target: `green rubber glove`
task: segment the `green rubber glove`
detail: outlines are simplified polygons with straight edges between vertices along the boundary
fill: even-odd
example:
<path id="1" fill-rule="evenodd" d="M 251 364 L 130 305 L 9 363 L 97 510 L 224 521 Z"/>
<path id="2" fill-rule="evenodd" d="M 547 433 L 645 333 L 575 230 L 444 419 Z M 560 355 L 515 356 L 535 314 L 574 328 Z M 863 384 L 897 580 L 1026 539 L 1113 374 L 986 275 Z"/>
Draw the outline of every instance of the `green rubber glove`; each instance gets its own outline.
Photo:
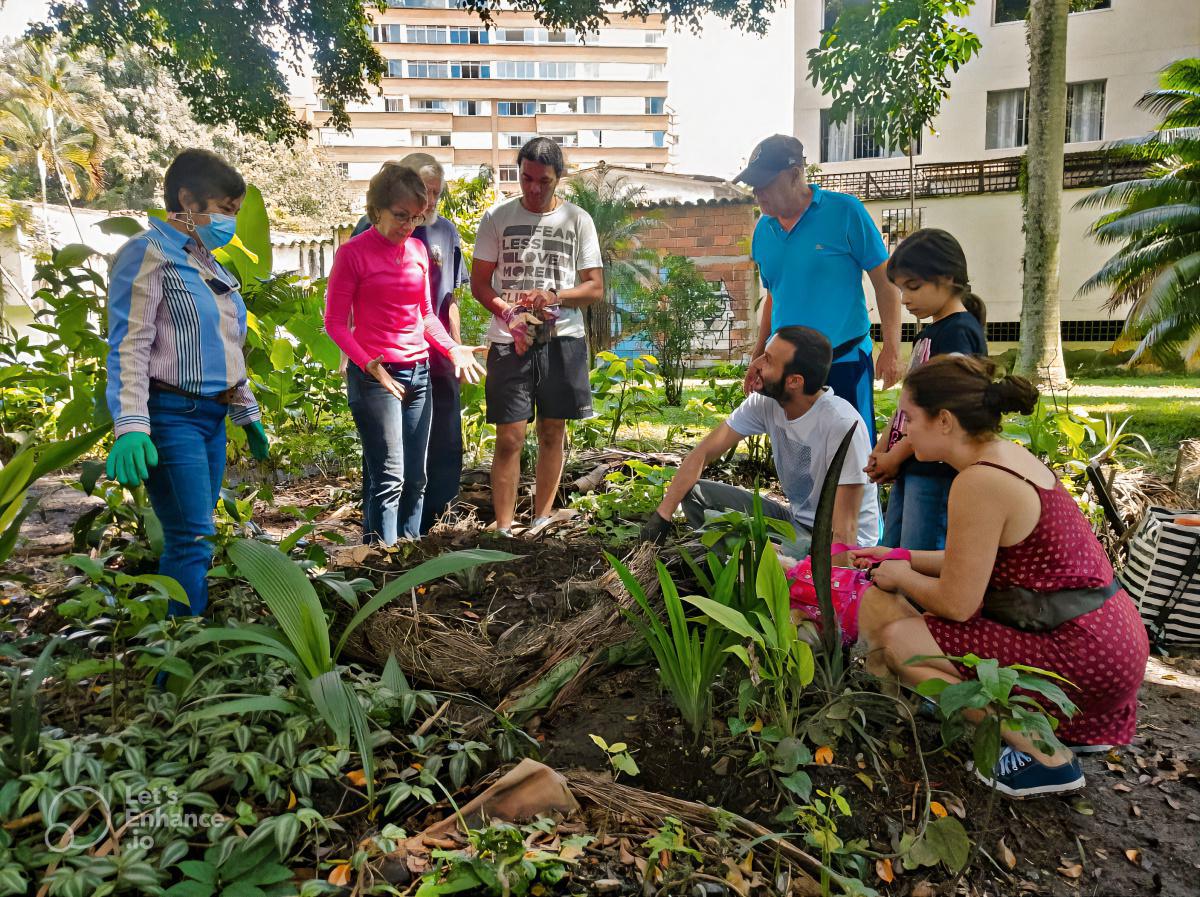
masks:
<path id="1" fill-rule="evenodd" d="M 269 456 L 269 441 L 261 421 L 255 421 L 244 426 L 247 441 L 252 457 L 260 461 L 266 460 Z"/>
<path id="2" fill-rule="evenodd" d="M 141 432 L 129 432 L 118 437 L 107 458 L 106 471 L 108 477 L 127 487 L 136 487 L 148 478 L 150 468 L 158 464 L 158 453 L 149 435 Z"/>

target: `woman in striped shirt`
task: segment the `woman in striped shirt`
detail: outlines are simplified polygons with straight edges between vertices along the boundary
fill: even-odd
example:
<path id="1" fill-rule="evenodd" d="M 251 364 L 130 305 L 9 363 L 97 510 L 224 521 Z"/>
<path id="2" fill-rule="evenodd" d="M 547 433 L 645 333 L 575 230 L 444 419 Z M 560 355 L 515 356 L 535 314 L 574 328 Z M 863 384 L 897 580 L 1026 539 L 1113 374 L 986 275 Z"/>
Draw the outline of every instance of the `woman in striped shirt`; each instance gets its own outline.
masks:
<path id="1" fill-rule="evenodd" d="M 111 267 L 108 303 L 109 342 L 107 400 L 113 418 L 116 441 L 107 460 L 108 476 L 131 488 L 145 482 L 150 501 L 163 527 L 164 545 L 159 571 L 179 581 L 190 603 L 170 602 L 169 613 L 202 615 L 208 603 L 206 576 L 212 560 L 213 511 L 223 480 L 226 451 L 225 417 L 245 428 L 251 453 L 259 460 L 267 458 L 268 443 L 246 375 L 243 348 L 246 335 L 246 311 L 236 278 L 213 257 L 213 251 L 231 241 L 247 186 L 239 173 L 219 156 L 203 149 L 181 151 L 166 171 L 164 188 L 167 220 L 150 219 L 148 228 L 122 245 Z"/>

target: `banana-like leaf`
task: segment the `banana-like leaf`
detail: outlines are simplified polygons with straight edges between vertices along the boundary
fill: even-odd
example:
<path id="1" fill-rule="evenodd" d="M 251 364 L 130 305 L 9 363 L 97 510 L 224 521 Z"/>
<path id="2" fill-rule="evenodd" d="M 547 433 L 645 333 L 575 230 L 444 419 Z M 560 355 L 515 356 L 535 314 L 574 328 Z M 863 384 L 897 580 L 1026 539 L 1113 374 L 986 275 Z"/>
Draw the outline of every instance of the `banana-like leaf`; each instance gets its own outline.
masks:
<path id="1" fill-rule="evenodd" d="M 732 608 L 705 597 L 699 596 L 683 596 L 682 600 L 694 606 L 708 617 L 741 637 L 753 640 L 757 643 L 761 643 L 762 639 L 758 631 L 746 618 L 743 614 Z"/>
<path id="2" fill-rule="evenodd" d="M 265 543 L 239 538 L 229 548 L 229 555 L 239 570 L 267 604 L 303 665 L 309 678 L 314 678 L 333 669 L 328 626 L 321 603 L 308 577 L 300 567 L 274 547 Z"/>
<path id="3" fill-rule="evenodd" d="M 214 254 L 218 261 L 234 269 L 244 287 L 259 280 L 270 278 L 273 264 L 268 215 L 260 190 L 255 185 L 248 185 L 242 205 L 237 217 L 235 240 L 228 245 L 217 250 Z"/>
<path id="4" fill-rule="evenodd" d="M 505 552 L 483 549 L 468 549 L 443 554 L 422 563 L 389 582 L 353 616 L 338 641 L 333 655 L 335 659 L 339 656 L 348 638 L 361 623 L 386 604 L 414 588 L 447 575 L 476 567 L 482 564 L 513 560 L 518 556 Z"/>

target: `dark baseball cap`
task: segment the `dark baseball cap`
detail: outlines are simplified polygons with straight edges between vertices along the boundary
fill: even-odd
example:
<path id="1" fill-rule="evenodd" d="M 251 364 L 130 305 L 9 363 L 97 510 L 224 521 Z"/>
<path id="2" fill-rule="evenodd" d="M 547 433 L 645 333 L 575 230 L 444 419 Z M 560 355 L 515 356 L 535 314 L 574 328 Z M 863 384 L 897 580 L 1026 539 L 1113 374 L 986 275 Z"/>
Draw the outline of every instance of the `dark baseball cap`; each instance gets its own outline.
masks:
<path id="1" fill-rule="evenodd" d="M 804 146 L 797 138 L 788 135 L 776 134 L 762 140 L 751 153 L 749 165 L 733 179 L 747 184 L 754 188 L 764 187 L 787 169 L 804 163 Z"/>

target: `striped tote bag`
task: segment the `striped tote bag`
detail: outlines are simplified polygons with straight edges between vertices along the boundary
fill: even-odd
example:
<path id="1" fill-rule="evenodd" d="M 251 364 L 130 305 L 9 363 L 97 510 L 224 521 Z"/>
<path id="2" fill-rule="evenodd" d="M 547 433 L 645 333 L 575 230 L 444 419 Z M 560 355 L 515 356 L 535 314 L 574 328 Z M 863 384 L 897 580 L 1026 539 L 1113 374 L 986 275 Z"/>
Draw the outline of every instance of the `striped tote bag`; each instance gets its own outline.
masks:
<path id="1" fill-rule="evenodd" d="M 1198 513 L 1152 506 L 1147 511 L 1129 542 L 1126 563 L 1117 577 L 1138 606 L 1155 647 L 1200 645 L 1200 526 L 1177 524 L 1174 519 Z"/>

